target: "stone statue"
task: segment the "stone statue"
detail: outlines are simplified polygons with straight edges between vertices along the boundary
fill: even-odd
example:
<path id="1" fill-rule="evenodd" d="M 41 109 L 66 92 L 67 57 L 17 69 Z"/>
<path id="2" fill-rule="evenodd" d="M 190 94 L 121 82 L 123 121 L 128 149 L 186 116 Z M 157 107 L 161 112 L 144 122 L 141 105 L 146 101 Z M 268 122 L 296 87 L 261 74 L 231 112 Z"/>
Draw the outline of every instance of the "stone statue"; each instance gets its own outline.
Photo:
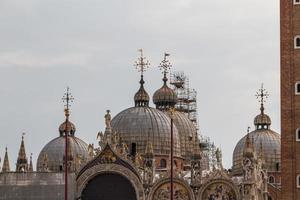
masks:
<path id="1" fill-rule="evenodd" d="M 94 155 L 94 144 L 89 144 L 88 147 L 88 159 L 91 160 L 93 159 Z"/>
<path id="2" fill-rule="evenodd" d="M 111 128 L 111 119 L 110 110 L 107 110 L 107 112 L 104 117 L 105 118 L 105 122 L 106 128 Z"/>

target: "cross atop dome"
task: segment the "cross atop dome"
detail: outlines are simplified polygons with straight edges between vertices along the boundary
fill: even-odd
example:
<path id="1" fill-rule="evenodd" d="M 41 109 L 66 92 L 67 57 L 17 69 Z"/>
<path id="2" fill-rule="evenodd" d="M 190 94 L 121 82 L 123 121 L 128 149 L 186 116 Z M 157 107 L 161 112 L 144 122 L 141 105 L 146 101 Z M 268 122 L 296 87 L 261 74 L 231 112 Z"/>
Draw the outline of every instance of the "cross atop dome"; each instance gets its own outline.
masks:
<path id="1" fill-rule="evenodd" d="M 147 92 L 145 91 L 144 86 L 143 86 L 145 82 L 144 83 L 143 75 L 147 68 L 149 68 L 150 64 L 151 63 L 147 60 L 146 59 L 143 54 L 143 50 L 141 49 L 139 49 L 140 54 L 141 54 L 137 61 L 136 60 L 134 65 L 138 71 L 139 72 L 141 73 L 140 87 L 138 91 L 135 95 L 134 98 L 135 106 L 142 107 L 148 106 L 149 104 L 149 96 Z"/>
<path id="2" fill-rule="evenodd" d="M 146 57 L 144 57 L 143 53 L 143 49 L 139 49 L 138 51 L 140 52 L 140 56 L 137 61 L 135 61 L 134 65 L 138 71 L 139 73 L 140 71 L 141 75 L 142 77 L 143 75 L 146 70 L 146 69 L 150 67 L 150 63 L 147 59 L 146 61 Z"/>
<path id="3" fill-rule="evenodd" d="M 262 82 L 261 87 L 256 94 L 257 95 L 255 95 L 258 100 L 261 104 L 261 108 L 260 108 L 261 110 L 262 115 L 264 112 L 264 104 L 266 101 L 266 100 L 269 96 L 268 92 L 267 92 L 265 88 L 264 90 L 264 86 Z"/>
<path id="4" fill-rule="evenodd" d="M 74 100 L 74 99 L 71 93 L 70 94 L 70 89 L 71 88 L 67 87 L 67 91 L 65 92 L 63 97 L 62 99 L 65 104 L 64 107 L 65 105 L 65 113 L 67 118 L 69 115 L 69 108 L 71 107 L 70 102 L 71 104 Z"/>

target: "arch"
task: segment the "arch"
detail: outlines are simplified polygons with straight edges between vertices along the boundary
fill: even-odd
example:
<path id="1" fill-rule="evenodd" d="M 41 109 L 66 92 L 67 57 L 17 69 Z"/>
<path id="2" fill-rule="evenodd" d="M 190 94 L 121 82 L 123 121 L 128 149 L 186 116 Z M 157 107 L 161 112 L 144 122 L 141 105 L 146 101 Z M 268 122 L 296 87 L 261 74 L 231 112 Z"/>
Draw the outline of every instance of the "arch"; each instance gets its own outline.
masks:
<path id="1" fill-rule="evenodd" d="M 106 200 L 137 200 L 136 197 L 136 192 L 129 180 L 123 176 L 119 174 L 109 172 L 111 173 L 103 173 L 96 176 L 88 182 L 81 195 L 82 200 L 99 200 L 97 199 Z M 119 192 L 114 192 L 117 191 Z"/>
<path id="2" fill-rule="evenodd" d="M 296 95 L 300 95 L 300 81 L 297 81 L 295 84 L 295 93 Z"/>
<path id="3" fill-rule="evenodd" d="M 210 199 L 203 196 L 212 195 L 213 195 L 212 192 L 216 189 L 221 190 L 225 190 L 229 191 L 225 194 L 232 197 L 230 199 L 234 200 L 238 200 L 240 199 L 240 195 L 239 194 L 238 189 L 231 180 L 223 179 L 213 179 L 215 180 L 208 181 L 200 190 L 198 194 L 198 199 L 201 200 L 206 200 Z"/>
<path id="4" fill-rule="evenodd" d="M 274 176 L 270 175 L 268 179 L 268 181 L 270 184 L 274 184 L 275 183 L 275 179 Z"/>
<path id="5" fill-rule="evenodd" d="M 126 178 L 132 185 L 135 191 L 137 200 L 145 200 L 145 197 L 143 187 L 141 182 L 139 178 L 130 170 L 120 165 L 114 164 L 99 164 L 101 165 L 96 165 L 90 168 L 85 171 L 78 177 L 77 182 L 77 198 L 80 198 L 84 190 L 89 182 L 97 176 L 103 174 L 112 173 L 120 175 Z"/>
<path id="6" fill-rule="evenodd" d="M 295 137 L 297 142 L 300 142 L 300 128 L 297 128 L 295 134 L 296 136 Z"/>
<path id="7" fill-rule="evenodd" d="M 187 182 L 183 180 L 178 178 L 174 178 L 174 195 L 180 195 L 181 199 L 188 200 L 195 200 L 195 197 L 193 192 L 191 188 Z M 148 200 L 157 200 L 158 193 L 164 193 L 168 195 L 170 194 L 169 188 L 170 182 L 170 178 L 165 178 L 156 182 L 151 189 L 151 190 L 148 196 Z M 167 196 L 166 199 L 168 199 L 171 197 Z M 160 200 L 165 200 L 161 198 L 160 198 Z"/>
<path id="8" fill-rule="evenodd" d="M 298 188 L 300 188 L 300 174 L 298 174 L 296 178 L 297 189 Z"/>
<path id="9" fill-rule="evenodd" d="M 295 50 L 296 49 L 300 49 L 300 36 L 298 35 L 299 36 L 295 36 L 294 43 Z"/>

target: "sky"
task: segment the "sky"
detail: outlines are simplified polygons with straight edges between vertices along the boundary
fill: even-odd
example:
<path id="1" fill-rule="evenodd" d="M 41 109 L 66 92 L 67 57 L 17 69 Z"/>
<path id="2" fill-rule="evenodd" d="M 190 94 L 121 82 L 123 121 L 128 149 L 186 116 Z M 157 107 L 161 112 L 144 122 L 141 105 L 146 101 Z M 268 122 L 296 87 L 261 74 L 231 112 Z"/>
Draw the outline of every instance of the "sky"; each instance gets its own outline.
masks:
<path id="1" fill-rule="evenodd" d="M 0 157 L 3 158 L 7 145 L 11 166 L 14 170 L 22 135 L 24 131 L 27 157 L 32 153 L 34 164 L 42 148 L 52 139 L 58 136 L 58 127 L 64 120 L 62 97 L 68 85 L 75 99 L 71 109 L 71 120 L 77 127 L 76 135 L 88 143 L 96 143 L 96 133 L 104 129 L 104 115 L 106 110 L 110 108 L 112 116 L 133 105 L 133 95 L 138 90 L 139 74 L 132 65 L 139 55 L 137 49 L 143 48 L 145 55 L 152 65 L 145 74 L 145 87 L 150 96 L 162 85 L 162 75 L 157 66 L 163 58 L 164 51 L 169 53 L 173 71 L 184 71 L 189 78 L 190 86 L 198 91 L 198 120 L 201 134 L 210 137 L 213 142 L 222 149 L 224 166 L 228 168 L 232 166 L 232 153 L 237 142 L 245 135 L 248 125 L 254 130 L 253 119 L 259 112 L 259 104 L 255 95 L 263 82 L 270 95 L 265 105 L 265 110 L 272 120 L 271 128 L 280 133 L 280 111 L 279 20 L 279 0 L 274 0 L 219 0 L 213 1 L 191 0 L 112 0 L 108 1 L 100 0 L 0 0 L 0 7 Z"/>

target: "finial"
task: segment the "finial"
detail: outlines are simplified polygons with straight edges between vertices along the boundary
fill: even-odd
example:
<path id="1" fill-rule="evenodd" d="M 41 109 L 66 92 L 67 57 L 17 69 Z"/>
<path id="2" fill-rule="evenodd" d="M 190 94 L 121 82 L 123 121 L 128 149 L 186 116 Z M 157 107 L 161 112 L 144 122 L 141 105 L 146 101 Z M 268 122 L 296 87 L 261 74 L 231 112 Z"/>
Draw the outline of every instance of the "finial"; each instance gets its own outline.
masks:
<path id="1" fill-rule="evenodd" d="M 143 53 L 143 49 L 138 49 L 138 50 L 141 54 L 137 61 L 135 61 L 134 65 L 138 71 L 139 72 L 141 73 L 141 77 L 143 77 L 143 73 L 145 72 L 148 67 L 149 69 L 150 63 L 147 59 L 146 61 L 146 57 L 144 57 Z"/>
<path id="2" fill-rule="evenodd" d="M 166 85 L 167 79 L 168 81 L 167 76 L 168 70 L 170 70 L 172 66 L 169 60 L 167 60 L 167 57 L 171 55 L 168 53 L 164 53 L 164 58 L 161 62 L 159 66 L 160 70 L 162 70 L 164 75 L 164 76 L 163 80 Z"/>
<path id="3" fill-rule="evenodd" d="M 265 88 L 264 87 L 263 83 L 262 82 L 261 87 L 256 94 L 257 95 L 255 95 L 258 100 L 261 104 L 261 109 L 260 107 L 261 113 L 262 114 L 264 114 L 264 102 L 266 102 L 266 98 L 267 99 L 269 95 Z"/>
<path id="4" fill-rule="evenodd" d="M 69 108 L 71 107 L 70 102 L 71 104 L 74 100 L 74 99 L 71 93 L 70 94 L 70 90 L 68 86 L 67 89 L 66 93 L 65 91 L 63 98 L 62 99 L 65 104 L 65 106 L 64 104 L 65 108 L 64 110 L 66 118 L 68 119 L 69 115 Z"/>

